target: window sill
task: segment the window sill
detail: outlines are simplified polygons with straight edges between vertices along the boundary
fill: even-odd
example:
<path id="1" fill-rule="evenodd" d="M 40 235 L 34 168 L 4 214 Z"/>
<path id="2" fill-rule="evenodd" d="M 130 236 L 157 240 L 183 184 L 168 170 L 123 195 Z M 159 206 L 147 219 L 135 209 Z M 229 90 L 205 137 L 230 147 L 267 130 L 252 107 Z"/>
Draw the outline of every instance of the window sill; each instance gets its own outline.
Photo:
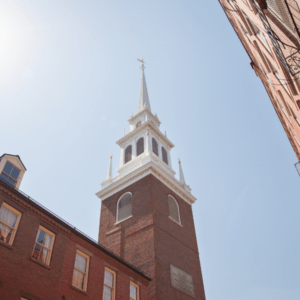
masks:
<path id="1" fill-rule="evenodd" d="M 6 247 L 11 250 L 13 249 L 13 247 L 7 243 L 1 240 L 0 239 L 0 244 Z"/>
<path id="2" fill-rule="evenodd" d="M 71 284 L 71 288 L 87 296 L 89 294 L 87 292 L 76 287 Z"/>
<path id="3" fill-rule="evenodd" d="M 31 260 L 32 261 L 42 266 L 42 267 L 46 267 L 45 268 L 50 270 L 52 268 L 50 266 L 44 263 L 43 263 L 31 256 L 30 258 Z"/>
<path id="4" fill-rule="evenodd" d="M 175 220 L 169 216 L 169 219 L 176 223 L 178 225 L 182 227 L 183 227 L 183 225 L 179 223 Z"/>
<path id="5" fill-rule="evenodd" d="M 124 222 L 124 221 L 129 219 L 133 217 L 133 215 L 130 216 L 122 220 L 115 223 L 114 225 L 120 224 L 120 223 Z"/>

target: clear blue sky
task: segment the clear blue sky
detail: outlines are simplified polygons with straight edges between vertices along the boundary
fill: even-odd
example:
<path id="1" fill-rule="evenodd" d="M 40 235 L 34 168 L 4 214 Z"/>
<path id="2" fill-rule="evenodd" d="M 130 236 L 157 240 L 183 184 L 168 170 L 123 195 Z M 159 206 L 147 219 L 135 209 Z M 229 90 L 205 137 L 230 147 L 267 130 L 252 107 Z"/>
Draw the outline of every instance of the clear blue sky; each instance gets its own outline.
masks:
<path id="1" fill-rule="evenodd" d="M 113 156 L 114 176 L 119 163 L 119 148 L 115 143 L 129 127 L 127 122 L 132 111 L 137 112 L 141 70 L 137 58 L 143 57 L 147 63 L 146 78 L 152 110 L 162 121 L 161 129 L 175 145 L 172 154 L 173 167 L 177 173 L 177 158 L 181 159 L 186 181 L 191 186 L 193 195 L 198 199 L 193 209 L 207 300 L 300 300 L 300 241 L 300 204 L 299 197 L 300 179 L 293 165 L 297 160 L 262 84 L 251 68 L 249 59 L 217 1 L 184 1 L 86 0 L 82 1 L 2 0 L 0 15 L 0 120 L 1 132 L 0 153 L 19 154 L 28 170 L 21 185 L 23 191 L 90 236 L 97 240 L 100 210 L 100 201 L 95 195 L 106 176 L 110 152 Z"/>

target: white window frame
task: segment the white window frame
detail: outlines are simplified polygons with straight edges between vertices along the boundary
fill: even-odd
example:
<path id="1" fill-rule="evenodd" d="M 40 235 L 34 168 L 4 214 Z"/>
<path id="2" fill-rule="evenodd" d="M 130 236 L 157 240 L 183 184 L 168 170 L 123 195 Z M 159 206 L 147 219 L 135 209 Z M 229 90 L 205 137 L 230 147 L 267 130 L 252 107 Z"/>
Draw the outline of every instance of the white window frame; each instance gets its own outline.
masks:
<path id="1" fill-rule="evenodd" d="M 12 245 L 14 241 L 15 237 L 20 221 L 22 214 L 22 213 L 9 205 L 7 203 L 3 202 L 0 209 L 4 206 L 5 207 L 18 215 L 16 223 L 14 228 L 13 228 L 4 222 L 0 220 L 0 223 L 8 227 L 13 230 L 9 243 L 7 243 L 1 240 L 1 242 L 5 243 L 11 246 L 13 246 Z"/>
<path id="2" fill-rule="evenodd" d="M 178 221 L 173 219 L 170 215 L 170 208 L 169 211 L 169 218 L 175 222 L 180 225 L 182 225 L 181 223 L 181 219 L 179 206 L 177 201 L 173 195 L 170 194 L 167 196 L 173 198 L 174 202 L 175 201 L 177 208 L 179 220 L 179 223 Z M 169 207 L 169 200 L 168 202 L 168 209 Z"/>
<path id="3" fill-rule="evenodd" d="M 87 291 L 88 278 L 89 270 L 90 256 L 81 251 L 77 249 L 76 252 L 75 256 L 75 260 L 73 272 L 72 282 L 72 286 L 78 289 L 85 291 Z M 76 254 L 78 254 L 86 258 L 87 259 L 86 266 L 86 272 L 81 271 L 83 270 L 78 269 L 75 267 L 76 263 Z M 75 269 L 77 271 L 84 275 L 84 279 L 83 288 L 81 288 L 73 284 L 74 272 Z"/>
<path id="4" fill-rule="evenodd" d="M 132 285 L 136 287 L 137 294 L 135 295 L 137 296 L 136 299 L 137 300 L 141 299 L 139 297 L 139 285 L 131 281 L 130 280 L 130 285 Z M 130 300 L 135 300 L 132 298 L 130 298 Z"/>
<path id="5" fill-rule="evenodd" d="M 32 254 L 32 258 L 37 260 L 42 263 L 44 263 L 34 257 L 33 256 L 34 251 L 35 249 L 35 245 L 38 244 L 39 246 L 48 250 L 48 256 L 47 254 L 46 262 L 43 264 L 50 265 L 51 258 L 52 256 L 53 248 L 55 237 L 55 233 L 52 232 L 47 229 L 41 225 L 40 225 L 38 229 L 36 237 Z M 40 229 L 52 236 L 50 247 L 51 248 L 48 248 L 45 246 L 37 242 L 38 235 L 39 233 L 39 229 Z"/>
<path id="6" fill-rule="evenodd" d="M 131 206 L 132 204 L 132 198 L 133 200 L 132 193 L 130 192 L 126 192 L 120 196 L 117 202 L 117 209 L 116 220 L 116 224 L 124 221 L 132 217 L 133 215 L 131 210 L 131 215 L 127 217 L 126 218 L 119 221 L 119 202 L 122 198 L 124 195 L 129 194 L 131 195 Z"/>
<path id="7" fill-rule="evenodd" d="M 110 289 L 112 290 L 112 294 L 110 295 L 112 295 L 111 300 L 115 300 L 116 292 L 116 272 L 107 267 L 105 267 L 104 270 L 103 288 L 103 294 L 102 298 L 104 295 L 104 286 L 106 286 Z M 113 273 L 113 287 L 107 286 L 105 283 L 105 271 L 107 271 L 111 273 L 112 275 Z"/>

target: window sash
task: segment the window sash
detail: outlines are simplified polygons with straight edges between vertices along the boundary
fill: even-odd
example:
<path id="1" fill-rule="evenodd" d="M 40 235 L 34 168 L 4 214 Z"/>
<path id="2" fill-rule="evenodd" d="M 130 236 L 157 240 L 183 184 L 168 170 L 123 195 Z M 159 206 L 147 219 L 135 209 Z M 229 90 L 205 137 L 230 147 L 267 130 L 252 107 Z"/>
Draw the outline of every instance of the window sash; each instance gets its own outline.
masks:
<path id="1" fill-rule="evenodd" d="M 84 253 L 78 250 L 76 252 L 73 273 L 72 285 L 77 288 L 81 289 L 81 290 L 85 291 L 87 290 L 88 274 L 90 257 Z M 77 254 L 85 258 L 86 258 L 86 260 L 85 271 L 82 270 L 76 267 L 76 258 Z M 82 275 L 82 279 L 80 281 L 79 276 L 75 276 L 79 273 L 79 275 Z"/>
<path id="2" fill-rule="evenodd" d="M 106 267 L 105 266 L 104 274 L 103 291 L 103 300 L 115 300 L 115 294 L 116 276 L 116 272 L 115 272 L 110 269 Z M 105 283 L 105 276 L 106 272 L 109 272 L 113 277 L 112 287 L 111 287 Z M 110 294 L 106 293 L 107 290 L 111 291 L 110 292 Z"/>
<path id="3" fill-rule="evenodd" d="M 15 237 L 20 220 L 22 213 L 18 211 L 12 207 L 5 203 L 4 202 L 0 208 L 0 212 L 3 206 L 11 212 L 17 215 L 17 218 L 15 222 L 14 221 L 14 226 L 11 226 L 7 223 L 2 220 L 0 220 L 0 240 L 10 245 L 12 245 Z M 6 226 L 10 231 L 10 232 L 6 230 L 5 229 Z M 7 237 L 9 237 L 8 241 L 7 238 Z"/>
<path id="4" fill-rule="evenodd" d="M 47 265 L 49 265 L 51 259 L 53 247 L 55 236 L 55 234 L 45 228 L 41 226 L 39 226 L 39 229 L 36 238 L 35 243 L 32 254 L 32 257 L 38 260 Z M 39 237 L 40 231 L 42 231 L 50 235 L 51 237 L 50 247 L 49 248 L 46 246 L 37 241 L 38 237 Z M 36 249 L 39 247 L 41 249 Z"/>
<path id="5" fill-rule="evenodd" d="M 130 300 L 139 300 L 139 285 L 136 284 L 132 282 L 130 282 Z M 131 292 L 131 286 L 135 288 L 135 295 L 132 295 Z"/>

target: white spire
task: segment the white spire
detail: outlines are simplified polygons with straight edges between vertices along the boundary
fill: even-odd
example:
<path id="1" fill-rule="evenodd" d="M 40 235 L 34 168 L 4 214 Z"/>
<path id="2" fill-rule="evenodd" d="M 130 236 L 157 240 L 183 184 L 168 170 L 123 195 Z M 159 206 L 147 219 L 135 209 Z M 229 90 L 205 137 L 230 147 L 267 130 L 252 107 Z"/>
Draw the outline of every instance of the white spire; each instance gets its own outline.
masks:
<path id="1" fill-rule="evenodd" d="M 186 185 L 183 172 L 180 159 L 179 160 L 179 180 L 182 185 Z"/>
<path id="2" fill-rule="evenodd" d="M 107 180 L 113 179 L 112 178 L 112 154 L 111 154 L 109 162 L 109 166 L 107 176 Z"/>
<path id="3" fill-rule="evenodd" d="M 150 103 L 148 94 L 147 89 L 145 77 L 144 68 L 145 68 L 143 58 L 141 59 L 143 60 L 138 60 L 142 62 L 142 74 L 140 91 L 139 102 L 138 112 L 142 111 L 143 109 L 147 108 L 151 111 Z"/>

